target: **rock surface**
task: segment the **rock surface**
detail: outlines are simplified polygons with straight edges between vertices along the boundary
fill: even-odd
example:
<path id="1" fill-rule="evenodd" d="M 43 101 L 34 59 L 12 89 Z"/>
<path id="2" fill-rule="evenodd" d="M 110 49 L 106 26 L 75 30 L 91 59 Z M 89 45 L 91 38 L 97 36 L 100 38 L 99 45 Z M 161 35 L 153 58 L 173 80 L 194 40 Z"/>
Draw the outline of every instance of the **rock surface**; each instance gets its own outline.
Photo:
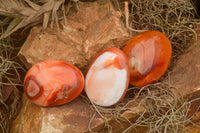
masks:
<path id="1" fill-rule="evenodd" d="M 199 44 L 200 37 L 198 37 L 198 39 L 186 53 L 180 57 L 181 58 L 177 61 L 176 65 L 173 70 L 169 73 L 170 77 L 170 83 L 174 86 L 178 88 L 178 94 L 176 95 L 181 95 L 183 96 L 194 92 L 200 89 L 200 52 L 200 42 Z M 198 35 L 200 36 L 200 32 Z"/>
<path id="2" fill-rule="evenodd" d="M 79 97 L 74 100 L 74 101 L 64 105 L 54 107 L 46 108 L 38 106 L 34 104 L 29 100 L 27 98 L 24 94 L 23 96 L 23 107 L 21 111 L 16 120 L 13 121 L 11 131 L 13 133 L 80 133 L 86 131 L 88 127 L 88 125 L 94 113 L 94 111 L 90 109 L 89 104 L 84 103 L 82 99 Z M 103 120 L 99 117 L 95 117 L 91 124 L 91 127 L 100 123 L 103 123 Z"/>
<path id="3" fill-rule="evenodd" d="M 130 37 L 130 36 L 120 18 L 120 13 L 116 11 L 111 4 L 110 9 L 111 12 L 109 12 L 109 4 L 105 2 L 96 1 L 98 2 L 79 2 L 79 10 L 76 12 L 70 12 L 66 19 L 67 23 L 65 26 L 64 21 L 60 24 L 61 33 L 60 33 L 59 37 L 56 26 L 54 29 L 49 28 L 45 31 L 41 31 L 41 26 L 34 27 L 18 55 L 27 68 L 30 68 L 32 64 L 45 60 L 55 59 L 65 61 L 76 66 L 85 72 L 91 60 L 101 51 L 107 48 L 115 47 L 118 48 L 122 48 L 126 43 Z"/>
<path id="4" fill-rule="evenodd" d="M 49 28 L 45 31 L 41 31 L 41 27 L 38 26 L 33 28 L 27 40 L 19 53 L 20 58 L 27 68 L 29 68 L 34 64 L 43 60 L 53 59 L 57 59 L 68 62 L 75 65 L 83 71 L 86 71 L 86 69 L 93 57 L 100 51 L 107 48 L 114 47 L 120 48 L 124 46 L 129 39 L 129 35 L 120 20 L 119 13 L 114 10 L 111 5 L 111 15 L 109 12 L 109 5 L 104 3 L 99 3 L 98 1 L 91 3 L 80 3 L 78 13 L 71 13 L 67 18 L 67 25 L 61 24 L 61 34 L 59 37 L 57 32 Z M 59 106 L 48 108 L 40 107 L 35 105 L 28 100 L 24 94 L 23 99 L 23 107 L 17 118 L 13 121 L 11 131 L 13 133 L 76 133 L 80 133 L 88 131 L 88 126 L 96 132 L 102 131 L 105 126 L 105 121 L 98 115 L 92 116 L 95 112 L 80 96 L 70 103 Z M 191 50 L 191 51 L 181 57 L 174 69 L 170 74 L 170 80 L 171 84 L 177 87 L 179 92 L 183 95 L 193 92 L 196 94 L 200 94 L 197 90 L 199 89 L 200 74 L 199 67 L 200 62 L 199 61 L 200 55 L 198 51 L 200 50 L 200 45 L 198 42 Z M 143 108 L 135 108 L 138 102 L 136 100 L 135 103 L 131 104 L 129 108 L 136 111 L 136 113 L 126 111 L 120 115 L 121 117 L 125 117 L 133 122 L 137 119 L 138 113 L 143 111 Z M 109 123 L 113 128 L 113 132 L 122 132 L 122 130 L 131 124 L 122 120 L 120 124 L 118 120 L 109 119 Z M 145 132 L 145 128 L 143 127 L 137 129 L 142 132 Z"/>
<path id="5" fill-rule="evenodd" d="M 35 64 L 44 60 L 60 60 L 65 61 L 76 66 L 85 72 L 92 59 L 101 51 L 107 48 L 113 47 L 120 48 L 124 46 L 130 37 L 120 18 L 120 13 L 116 11 L 112 6 L 109 13 L 109 5 L 110 4 L 99 1 L 95 2 L 85 2 L 83 3 L 79 2 L 79 8 L 78 12 L 71 12 L 67 17 L 67 26 L 62 21 L 60 25 L 61 31 L 60 36 L 55 26 L 54 29 L 47 28 L 47 30 L 43 31 L 41 26 L 37 26 L 32 29 L 26 41 L 18 54 L 19 58 L 26 67 L 29 68 Z M 69 103 L 59 106 L 48 108 L 40 107 L 30 102 L 24 94 L 23 97 L 23 107 L 17 118 L 13 121 L 11 131 L 13 133 L 64 133 L 68 132 L 73 133 L 80 133 L 88 130 L 88 124 L 90 128 L 98 130 L 104 127 L 104 121 L 101 117 L 97 115 L 93 118 L 93 114 L 96 112 L 86 103 L 85 103 L 81 97 L 76 98 L 75 100 Z"/>
<path id="6" fill-rule="evenodd" d="M 192 122 L 198 124 L 199 126 L 200 122 L 200 111 L 199 107 L 200 103 L 199 97 L 200 97 L 200 52 L 200 41 L 199 43 L 200 37 L 200 29 L 197 30 L 198 35 L 198 39 L 195 43 L 191 45 L 190 49 L 183 55 L 180 58 L 177 62 L 176 65 L 173 70 L 169 73 L 170 79 L 169 83 L 177 88 L 177 96 L 184 96 L 185 98 L 186 99 L 191 102 L 190 109 L 187 115 L 187 118 L 191 119 Z M 186 125 L 188 129 L 187 133 L 197 133 L 200 131 L 200 127 L 190 123 L 191 124 Z"/>
<path id="7" fill-rule="evenodd" d="M 97 114 L 93 117 L 94 112 L 89 105 L 85 103 L 81 97 L 79 97 L 73 101 L 69 103 L 64 105 L 51 108 L 43 108 L 35 105 L 28 100 L 24 94 L 23 99 L 23 106 L 22 110 L 16 120 L 13 121 L 11 131 L 13 133 L 52 133 L 50 132 L 63 133 L 67 132 L 74 133 L 79 133 L 88 131 L 88 126 L 90 122 L 90 127 L 93 131 L 100 132 L 107 132 L 103 129 L 105 126 L 105 121 Z M 200 71 L 197 69 L 200 56 L 199 52 L 200 48 L 199 42 L 194 44 L 189 52 L 182 56 L 177 63 L 172 72 L 170 72 L 170 83 L 178 88 L 178 92 L 182 95 L 188 95 L 185 97 L 191 100 L 200 97 L 199 85 L 200 81 L 200 76 L 199 78 Z M 136 108 L 139 101 L 135 101 L 127 107 L 134 111 L 136 113 L 127 111 L 123 112 L 119 117 L 123 119 L 119 125 L 119 118 L 117 121 L 111 118 L 108 122 L 112 127 L 114 133 L 119 133 L 131 125 L 125 120 L 123 120 L 124 117 L 128 119 L 132 122 L 136 120 L 138 116 L 137 112 L 143 112 L 145 108 Z M 198 108 L 200 103 L 200 100 L 196 100 L 198 101 L 192 102 L 191 109 L 189 113 L 190 116 L 193 115 Z M 185 125 L 193 132 L 198 132 L 200 129 L 195 126 L 191 125 Z M 137 130 L 142 133 L 147 131 L 145 127 L 137 127 Z M 194 123 L 195 122 L 199 122 L 200 120 L 198 116 L 197 116 L 192 119 Z M 187 82 L 185 81 L 190 80 L 191 77 L 193 82 Z M 191 72 L 195 69 L 196 73 Z M 176 76 L 181 74 L 185 76 Z M 191 66 L 190 64 L 194 64 L 196 65 Z M 189 64 L 186 62 L 191 62 Z M 185 82 L 181 81 L 184 80 Z"/>
<path id="8" fill-rule="evenodd" d="M 25 96 L 27 95 L 23 95 L 23 105 L 22 109 L 20 113 L 17 117 L 12 123 L 11 130 L 9 130 L 13 133 L 79 133 L 88 132 L 90 127 L 91 131 L 98 132 L 107 132 L 107 130 L 104 130 L 105 126 L 105 122 L 103 118 L 98 115 L 91 107 L 91 106 L 80 97 L 77 98 L 73 101 L 69 103 L 60 106 L 52 107 L 41 107 L 34 104 Z M 137 119 L 138 115 L 137 113 L 141 112 L 145 109 L 141 107 L 139 109 L 137 105 L 139 101 L 139 99 L 129 104 L 128 108 L 135 110 L 135 113 L 131 112 L 125 112 L 120 115 L 120 119 L 116 120 L 117 119 L 108 119 L 109 125 L 112 126 L 113 130 L 111 130 L 115 133 L 121 132 L 129 126 L 130 126 L 130 124 L 126 119 L 125 121 L 124 117 L 128 119 L 132 122 L 133 122 Z M 140 132 L 144 129 L 143 127 L 138 129 Z"/>

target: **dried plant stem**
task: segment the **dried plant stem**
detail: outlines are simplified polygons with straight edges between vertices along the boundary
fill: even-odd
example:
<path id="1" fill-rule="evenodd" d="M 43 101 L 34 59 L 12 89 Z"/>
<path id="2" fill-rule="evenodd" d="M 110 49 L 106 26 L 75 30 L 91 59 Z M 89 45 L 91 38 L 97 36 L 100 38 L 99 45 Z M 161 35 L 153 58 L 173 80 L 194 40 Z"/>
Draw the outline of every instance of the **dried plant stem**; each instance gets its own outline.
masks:
<path id="1" fill-rule="evenodd" d="M 129 26 L 129 15 L 128 2 L 126 1 L 125 0 L 124 5 L 125 19 L 126 23 L 126 27 L 130 30 L 136 32 L 143 32 L 147 30 L 139 30 L 133 29 L 133 28 Z"/>
<path id="2" fill-rule="evenodd" d="M 20 83 L 16 83 L 15 81 L 19 81 L 20 82 L 20 75 L 18 72 L 19 68 L 20 70 L 24 70 L 19 63 L 16 62 L 12 60 L 13 56 L 13 53 L 12 53 L 15 49 L 11 44 L 11 42 L 9 38 L 7 39 L 1 39 L 0 42 L 0 107 L 0 132 L 7 133 L 9 130 L 9 125 L 12 117 L 16 112 L 16 106 L 18 105 L 20 98 L 20 92 L 17 87 L 22 86 L 22 84 Z M 14 97 L 14 101 L 8 105 L 5 101 L 2 100 L 2 96 L 5 95 L 10 95 L 2 93 L 2 88 L 3 90 L 5 86 L 11 86 L 15 89 L 13 91 Z"/>
<path id="3" fill-rule="evenodd" d="M 183 97 L 179 97 L 179 98 L 175 95 L 171 89 L 172 89 L 172 85 L 169 85 L 165 83 L 158 83 L 149 85 L 143 87 L 139 90 L 138 91 L 133 99 L 129 100 L 129 102 L 125 101 L 123 101 L 117 106 L 112 108 L 108 108 L 100 107 L 92 103 L 91 104 L 96 113 L 94 114 L 95 116 L 97 112 L 105 121 L 105 125 L 110 128 L 107 130 L 112 133 L 112 129 L 110 124 L 110 120 L 115 120 L 118 122 L 119 126 L 123 127 L 121 121 L 122 123 L 122 120 L 127 122 L 131 125 L 122 132 L 126 133 L 136 131 L 138 127 L 145 127 L 147 132 L 150 133 L 159 133 L 161 132 L 166 133 L 171 132 L 176 133 L 181 132 L 185 132 L 188 130 L 186 126 L 188 123 L 193 124 L 195 125 L 192 121 L 192 119 L 195 115 L 199 109 L 199 106 L 196 111 L 192 116 L 188 118 L 187 115 L 190 109 L 190 107 L 191 103 L 197 100 L 200 100 L 200 98 L 195 99 L 190 101 L 186 101 Z M 135 120 L 137 121 L 131 121 L 127 118 L 125 116 L 121 116 L 121 111 L 126 111 L 134 113 L 132 114 L 137 114 L 139 117 Z M 129 104 L 133 103 L 134 102 L 138 102 L 137 106 L 134 108 L 143 108 L 142 112 L 128 108 Z M 138 88 L 130 88 L 129 92 L 130 91 Z M 92 132 L 92 128 L 91 130 L 88 126 L 90 132 Z M 200 126 L 199 124 L 195 126 Z M 94 119 L 94 116 L 91 118 Z M 136 99 L 140 99 L 139 101 Z M 90 124 L 92 121 L 91 119 Z"/>

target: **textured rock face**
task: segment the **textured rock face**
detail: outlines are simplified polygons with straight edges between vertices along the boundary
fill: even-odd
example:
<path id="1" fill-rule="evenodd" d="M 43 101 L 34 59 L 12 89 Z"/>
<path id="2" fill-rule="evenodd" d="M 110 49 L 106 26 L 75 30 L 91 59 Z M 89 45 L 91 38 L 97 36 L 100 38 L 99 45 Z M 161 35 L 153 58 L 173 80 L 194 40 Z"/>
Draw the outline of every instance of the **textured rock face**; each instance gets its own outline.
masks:
<path id="1" fill-rule="evenodd" d="M 23 96 L 23 107 L 21 111 L 16 120 L 13 121 L 11 131 L 13 133 L 80 133 L 86 131 L 88 127 L 88 125 L 94 113 L 90 108 L 88 104 L 84 103 L 82 99 L 79 97 L 72 102 L 68 103 L 64 105 L 48 108 L 41 107 L 34 104 L 29 100 L 27 98 L 24 94 Z M 103 120 L 99 117 L 96 116 L 93 120 L 91 124 L 91 127 L 103 123 Z"/>
<path id="2" fill-rule="evenodd" d="M 91 3 L 79 3 L 79 8 L 78 12 L 74 12 L 70 13 L 67 17 L 67 25 L 64 25 L 64 22 L 61 22 L 60 27 L 61 31 L 60 36 L 55 26 L 54 29 L 47 28 L 47 30 L 43 31 L 41 26 L 37 26 L 32 29 L 29 36 L 23 46 L 18 55 L 20 59 L 28 69 L 35 64 L 44 60 L 59 60 L 67 62 L 76 66 L 84 72 L 86 72 L 91 60 L 95 57 L 97 53 L 107 48 L 113 47 L 120 48 L 124 46 L 130 37 L 126 29 L 120 19 L 120 16 L 118 12 L 114 10 L 112 5 L 109 13 L 109 3 L 98 3 L 98 1 Z M 40 107 L 34 104 L 23 95 L 23 106 L 21 111 L 17 118 L 13 121 L 11 131 L 13 133 L 79 133 L 87 131 L 89 124 L 91 128 L 99 129 L 100 127 L 104 127 L 104 122 L 102 118 L 97 115 L 93 118 L 95 112 L 89 106 L 87 102 L 86 104 L 80 96 L 71 102 L 60 106 L 52 107 L 48 108 Z"/>
<path id="3" fill-rule="evenodd" d="M 178 94 L 183 96 L 199 90 L 200 88 L 200 52 L 200 47 L 199 38 L 197 41 L 190 49 L 186 54 L 182 55 L 180 59 L 177 62 L 177 63 L 172 72 L 170 72 L 170 78 L 171 84 L 176 86 L 176 87 L 181 90 L 178 90 Z M 200 31 L 199 34 L 200 36 Z"/>
<path id="4" fill-rule="evenodd" d="M 19 54 L 20 58 L 27 68 L 29 68 L 34 64 L 41 61 L 51 59 L 56 59 L 69 62 L 70 63 L 85 71 L 92 58 L 100 51 L 107 48 L 112 47 L 122 48 L 128 40 L 129 36 L 120 19 L 118 13 L 111 8 L 111 14 L 109 14 L 109 5 L 95 2 L 93 3 L 80 3 L 78 12 L 70 14 L 67 18 L 67 25 L 61 24 L 61 35 L 58 37 L 55 27 L 55 31 L 49 28 L 45 31 L 41 31 L 41 27 L 34 27 Z M 63 105 L 49 108 L 40 107 L 33 104 L 24 94 L 23 99 L 23 107 L 17 118 L 12 122 L 11 133 L 81 133 L 87 131 L 89 124 L 91 129 L 100 132 L 105 125 L 104 119 L 97 115 L 93 116 L 95 113 L 87 103 L 86 104 L 80 96 L 71 102 Z M 171 83 L 172 84 L 178 87 L 178 91 L 185 95 L 186 94 L 199 89 L 199 65 L 196 61 L 199 63 L 199 45 L 192 50 L 192 51 L 181 58 L 174 70 L 170 75 Z M 126 111 L 121 115 L 121 118 L 125 117 L 132 122 L 136 121 L 139 112 L 143 112 L 144 108 L 136 108 L 139 101 L 135 101 L 134 105 L 130 105 L 131 110 L 137 110 L 135 113 Z M 122 132 L 122 128 L 126 128 L 131 125 L 126 121 L 120 122 L 110 119 L 109 123 L 114 131 L 112 132 Z M 140 132 L 146 132 L 144 127 L 141 129 L 136 129 Z M 200 94 L 199 92 L 194 94 Z"/>
<path id="5" fill-rule="evenodd" d="M 110 8 L 112 12 L 109 12 L 109 3 L 100 3 L 96 2 L 90 3 L 80 3 L 78 12 L 72 12 L 68 15 L 67 20 L 67 24 L 65 25 L 63 20 L 60 25 L 61 33 L 59 37 L 58 35 L 57 28 L 52 29 L 48 28 L 46 31 L 42 31 L 40 26 L 34 27 L 25 43 L 19 53 L 20 58 L 27 68 L 31 68 L 31 65 L 44 60 L 55 59 L 65 61 L 76 66 L 81 69 L 85 72 L 91 60 L 101 51 L 107 48 L 115 47 L 118 48 L 122 48 L 126 43 L 130 37 L 126 29 L 120 19 L 120 13 L 114 10 L 112 6 Z"/>

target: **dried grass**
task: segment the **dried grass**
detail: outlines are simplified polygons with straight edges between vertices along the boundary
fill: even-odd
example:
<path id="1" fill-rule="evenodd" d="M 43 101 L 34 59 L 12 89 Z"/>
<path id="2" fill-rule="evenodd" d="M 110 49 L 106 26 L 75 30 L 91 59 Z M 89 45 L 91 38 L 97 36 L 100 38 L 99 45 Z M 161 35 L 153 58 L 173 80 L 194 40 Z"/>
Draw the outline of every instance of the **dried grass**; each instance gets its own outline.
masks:
<path id="1" fill-rule="evenodd" d="M 125 98 L 121 103 L 114 107 L 110 108 L 105 108 L 97 106 L 90 102 L 87 98 L 83 96 L 95 111 L 94 116 L 98 114 L 105 120 L 105 124 L 108 132 L 112 132 L 112 127 L 109 122 L 110 119 L 114 119 L 121 124 L 121 113 L 128 110 L 134 113 L 138 113 L 139 117 L 134 123 L 125 118 L 122 119 L 131 124 L 128 128 L 124 129 L 124 132 L 130 132 L 134 130 L 136 131 L 136 127 L 141 126 L 146 127 L 148 132 L 182 132 L 186 131 L 185 123 L 191 123 L 191 118 L 186 118 L 189 108 L 191 103 L 181 98 L 179 99 L 171 90 L 172 86 L 170 84 L 156 83 L 158 84 L 149 85 L 142 88 L 129 88 L 129 92 L 136 97 L 129 98 Z M 157 30 L 163 32 L 171 41 L 173 49 L 172 66 L 176 63 L 177 58 L 188 48 L 193 37 L 197 38 L 195 30 L 196 23 L 195 16 L 195 11 L 189 0 L 145 0 L 129 0 L 129 4 L 126 4 L 125 11 L 124 20 L 128 29 L 134 35 L 135 31 L 140 32 L 144 30 Z M 65 0 L 44 0 L 40 1 L 32 0 L 0 0 L 0 17 L 3 18 L 0 22 L 0 24 L 7 28 L 0 37 L 1 41 L 0 58 L 1 63 L 0 68 L 0 86 L 7 83 L 2 82 L 2 78 L 9 78 L 5 75 L 9 75 L 8 70 L 13 69 L 16 73 L 19 66 L 17 63 L 10 60 L 10 54 L 13 48 L 9 43 L 9 39 L 1 40 L 6 37 L 7 37 L 19 29 L 25 27 L 39 23 L 43 23 L 44 30 L 51 21 L 51 28 L 54 22 L 56 25 L 59 32 L 59 19 L 65 19 L 70 6 L 70 1 L 68 6 L 65 6 Z M 0 116 L 1 122 L 0 126 L 2 131 L 7 132 L 8 126 L 8 122 L 11 118 L 9 113 L 7 121 L 6 118 L 2 111 L 0 111 Z M 146 109 L 142 113 L 135 110 L 130 110 L 129 105 L 130 104 L 138 99 L 141 99 L 137 106 Z M 117 9 L 123 14 L 124 10 L 124 2 L 117 0 L 112 0 Z M 64 13 L 62 17 L 58 19 L 57 11 L 60 9 Z M 89 124 L 89 131 L 92 132 L 92 131 Z M 14 111 L 15 106 L 11 107 Z M 6 105 L 3 105 L 7 111 Z M 66 19 L 64 24 L 67 24 Z"/>
<path id="2" fill-rule="evenodd" d="M 9 130 L 9 125 L 12 118 L 16 111 L 16 107 L 20 99 L 20 92 L 17 87 L 19 86 L 23 86 L 21 84 L 17 84 L 14 82 L 13 81 L 14 79 L 10 78 L 14 75 L 18 75 L 14 77 L 16 77 L 20 82 L 20 75 L 18 72 L 19 68 L 21 70 L 23 69 L 20 64 L 16 63 L 18 62 L 13 61 L 13 55 L 12 51 L 16 50 L 15 49 L 11 44 L 10 39 L 1 39 L 0 42 L 0 132 L 5 133 L 7 133 Z M 7 102 L 2 100 L 2 90 L 4 85 L 11 85 L 15 88 L 13 91 L 14 95 L 14 99 L 11 104 Z"/>
<path id="3" fill-rule="evenodd" d="M 160 0 L 130 0 L 129 5 L 130 12 L 129 17 L 129 25 L 135 29 L 150 30 L 156 30 L 160 31 L 166 35 L 169 39 L 171 42 L 173 51 L 172 60 L 171 66 L 174 66 L 178 57 L 182 54 L 183 54 L 186 49 L 190 47 L 191 41 L 194 37 L 197 41 L 197 35 L 195 29 L 196 26 L 198 21 L 195 18 L 196 11 L 192 4 L 190 0 L 174 0 L 176 1 L 168 0 L 164 0 L 166 1 Z"/>
<path id="4" fill-rule="evenodd" d="M 49 0 L 41 2 L 43 4 L 42 6 L 40 5 L 29 0 L 0 0 L 0 14 L 1 16 L 5 16 L 5 19 L 3 20 L 3 24 L 6 19 L 9 23 L 6 30 L 0 37 L 0 39 L 8 37 L 10 35 L 21 28 L 38 24 L 39 23 L 43 22 L 43 28 L 45 29 L 50 21 L 51 19 L 51 28 L 54 22 L 55 22 L 59 32 L 58 19 L 57 12 L 59 8 L 63 5 L 64 5 L 65 0 Z M 63 10 L 63 14 L 65 14 L 65 10 Z M 50 16 L 51 13 L 51 18 Z"/>
<path id="5" fill-rule="evenodd" d="M 143 87 L 137 95 L 138 98 L 138 96 L 142 97 L 142 99 L 138 105 L 138 106 L 142 106 L 146 108 L 145 109 L 144 112 L 142 112 L 136 122 L 134 123 L 123 132 L 129 132 L 129 130 L 134 129 L 139 126 L 146 127 L 147 127 L 147 132 L 150 133 L 161 133 L 159 132 L 166 133 L 174 133 L 187 131 L 185 126 L 189 121 L 190 123 L 190 118 L 186 118 L 190 108 L 190 104 L 185 100 L 182 98 L 178 98 L 173 92 L 168 84 L 158 83 L 156 84 L 150 85 Z M 146 94 L 140 95 L 142 92 L 146 92 Z"/>
<path id="6" fill-rule="evenodd" d="M 110 108 L 106 108 L 98 106 L 90 102 L 91 107 L 95 110 L 95 114 L 91 120 L 92 121 L 95 115 L 99 115 L 105 122 L 106 132 L 112 133 L 114 129 L 112 129 L 112 120 L 118 121 L 118 128 L 123 128 L 123 133 L 140 132 L 136 129 L 139 127 L 144 127 L 144 132 L 151 133 L 171 133 L 186 132 L 189 130 L 185 125 L 191 124 L 200 127 L 200 125 L 196 125 L 196 124 L 192 122 L 192 118 L 194 117 L 195 113 L 191 116 L 187 117 L 190 109 L 191 103 L 195 101 L 200 99 L 200 98 L 195 99 L 191 101 L 188 101 L 182 97 L 178 97 L 172 90 L 175 89 L 174 87 L 169 85 L 168 83 L 164 83 L 160 82 L 155 84 L 148 85 L 141 88 L 129 88 L 134 98 L 127 98 L 123 100 L 120 104 L 114 107 Z M 121 113 L 125 111 L 139 116 L 135 121 L 131 121 L 125 116 L 121 116 Z M 130 104 L 138 102 L 136 107 L 132 108 L 128 107 Z M 129 123 L 129 126 L 124 129 L 122 121 Z M 88 128 L 89 132 L 93 132 L 89 124 Z M 143 112 L 137 110 L 138 108 L 142 108 Z M 90 100 L 83 96 L 81 96 L 85 99 Z M 198 107 L 196 111 L 200 110 Z M 101 130 L 96 132 L 103 132 Z"/>
<path id="7" fill-rule="evenodd" d="M 185 99 L 181 97 L 177 97 L 172 90 L 173 87 L 168 83 L 158 83 L 154 84 L 148 85 L 142 88 L 129 88 L 129 91 L 134 90 L 134 98 L 130 99 L 125 98 L 120 104 L 114 107 L 110 108 L 106 108 L 95 105 L 91 102 L 91 107 L 97 112 L 93 115 L 99 115 L 104 119 L 107 132 L 113 132 L 112 126 L 109 122 L 113 119 L 118 121 L 119 125 L 122 125 L 121 121 L 121 112 L 128 111 L 134 114 L 138 114 L 139 116 L 135 122 L 131 122 L 126 118 L 123 118 L 122 122 L 124 120 L 131 125 L 123 131 L 124 133 L 133 132 L 137 132 L 137 127 L 146 127 L 146 131 L 150 133 L 168 133 L 187 132 L 186 124 L 190 123 L 194 124 L 191 120 L 193 116 L 188 118 L 187 115 L 190 108 L 191 102 L 189 102 Z M 197 35 L 195 29 L 198 21 L 195 18 L 195 14 L 196 12 L 193 6 L 189 0 L 178 0 L 174 1 L 168 0 L 165 1 L 161 0 L 130 0 L 128 6 L 128 2 L 123 2 L 116 0 L 112 0 L 118 10 L 119 10 L 122 14 L 124 10 L 124 19 L 126 26 L 133 35 L 137 32 L 142 32 L 146 30 L 156 30 L 160 31 L 166 35 L 170 40 L 172 45 L 173 51 L 172 61 L 170 69 L 175 65 L 178 57 L 182 54 L 189 48 L 192 41 L 197 39 Z M 138 106 L 134 108 L 144 108 L 144 112 L 137 112 L 137 110 L 131 110 L 128 108 L 129 104 L 139 100 Z M 89 132 L 93 132 L 90 128 L 89 124 Z"/>

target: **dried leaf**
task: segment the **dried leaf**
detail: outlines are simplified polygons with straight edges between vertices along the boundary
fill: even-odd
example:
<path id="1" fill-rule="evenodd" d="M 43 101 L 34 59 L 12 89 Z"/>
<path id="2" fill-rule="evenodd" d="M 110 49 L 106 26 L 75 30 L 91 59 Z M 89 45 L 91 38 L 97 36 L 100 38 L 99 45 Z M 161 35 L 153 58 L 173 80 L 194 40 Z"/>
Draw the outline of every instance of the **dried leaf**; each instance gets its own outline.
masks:
<path id="1" fill-rule="evenodd" d="M 7 24 L 14 18 L 10 17 L 6 17 L 3 21 L 4 24 Z"/>
<path id="2" fill-rule="evenodd" d="M 53 26 L 54 20 L 56 23 L 56 25 L 60 36 L 60 30 L 58 22 L 57 11 L 62 4 L 65 0 L 58 0 L 60 1 L 55 1 L 55 4 L 53 8 L 52 14 L 52 18 L 51 29 Z"/>
<path id="3" fill-rule="evenodd" d="M 37 12 L 33 9 L 28 7 L 24 7 L 20 9 L 14 9 L 12 10 L 17 13 L 22 17 L 20 18 L 27 17 L 28 17 L 36 13 Z"/>
<path id="4" fill-rule="evenodd" d="M 0 25 L 3 25 L 4 24 L 3 21 L 0 20 Z"/>
<path id="5" fill-rule="evenodd" d="M 44 12 L 43 25 L 43 29 L 46 29 L 50 18 L 50 12 L 46 12 L 45 14 Z"/>
<path id="6" fill-rule="evenodd" d="M 29 7 L 30 6 L 37 11 L 42 7 L 38 5 L 29 0 L 23 0 L 28 3 Z"/>
<path id="7" fill-rule="evenodd" d="M 14 27 L 20 23 L 22 19 L 20 18 L 17 18 L 13 19 L 11 23 L 9 25 L 4 33 L 5 33 L 5 34 L 10 32 Z"/>
<path id="8" fill-rule="evenodd" d="M 14 25 L 16 26 L 10 26 L 8 32 L 4 33 L 1 37 L 0 35 L 0 39 L 4 38 L 8 36 L 19 29 L 26 26 L 40 22 L 42 22 L 42 15 L 46 13 L 47 13 L 44 17 L 43 19 L 44 25 L 43 23 L 44 28 L 47 27 L 48 22 L 50 18 L 49 16 L 47 12 L 51 12 L 52 10 L 52 22 L 54 22 L 55 21 L 58 28 L 58 30 L 59 30 L 57 14 L 56 12 L 65 1 L 66 0 L 50 0 L 42 6 L 39 6 L 35 4 L 29 0 L 11 0 L 3 1 L 5 0 L 0 0 L 0 15 L 17 17 L 23 19 L 17 24 Z M 27 4 L 25 3 L 26 1 L 27 3 Z"/>
<path id="9" fill-rule="evenodd" d="M 4 16 L 13 17 L 20 17 L 20 15 L 14 12 L 8 11 L 5 10 L 0 8 L 0 15 Z"/>

